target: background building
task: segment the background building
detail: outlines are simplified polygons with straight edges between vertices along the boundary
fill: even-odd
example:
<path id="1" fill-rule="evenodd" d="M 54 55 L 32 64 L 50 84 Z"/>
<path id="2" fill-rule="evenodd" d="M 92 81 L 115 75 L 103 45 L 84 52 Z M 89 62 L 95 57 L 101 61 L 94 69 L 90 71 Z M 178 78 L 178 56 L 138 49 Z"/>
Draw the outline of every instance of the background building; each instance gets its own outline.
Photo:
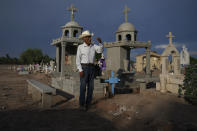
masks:
<path id="1" fill-rule="evenodd" d="M 153 70 L 160 70 L 161 68 L 161 55 L 151 51 L 150 56 L 150 69 Z M 146 64 L 146 53 L 142 53 L 144 54 L 140 54 L 136 56 L 136 70 L 137 72 L 141 72 L 145 70 Z"/>

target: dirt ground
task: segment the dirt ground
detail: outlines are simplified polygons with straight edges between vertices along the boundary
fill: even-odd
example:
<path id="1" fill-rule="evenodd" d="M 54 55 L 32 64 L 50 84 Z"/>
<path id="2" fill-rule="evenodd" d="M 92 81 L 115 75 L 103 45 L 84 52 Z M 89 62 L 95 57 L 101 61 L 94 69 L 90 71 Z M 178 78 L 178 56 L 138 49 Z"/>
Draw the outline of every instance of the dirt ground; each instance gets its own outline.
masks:
<path id="1" fill-rule="evenodd" d="M 142 90 L 139 94 L 118 94 L 111 98 L 99 100 L 95 101 L 88 112 L 79 110 L 77 101 L 69 100 L 64 95 L 58 95 L 53 97 L 53 105 L 51 109 L 45 110 L 39 108 L 39 102 L 33 102 L 31 96 L 27 94 L 27 86 L 26 79 L 36 79 L 46 84 L 50 84 L 50 76 L 41 73 L 25 75 L 19 75 L 15 72 L 7 69 L 7 67 L 0 66 L 0 131 L 8 131 L 6 130 L 22 131 L 71 131 L 85 130 L 93 131 L 91 130 L 104 131 L 102 130 L 111 131 L 119 130 L 124 131 L 129 131 L 131 130 L 138 131 L 144 130 L 149 131 L 197 131 L 197 106 L 190 105 L 181 98 L 169 93 L 165 94 L 157 92 L 153 89 Z"/>

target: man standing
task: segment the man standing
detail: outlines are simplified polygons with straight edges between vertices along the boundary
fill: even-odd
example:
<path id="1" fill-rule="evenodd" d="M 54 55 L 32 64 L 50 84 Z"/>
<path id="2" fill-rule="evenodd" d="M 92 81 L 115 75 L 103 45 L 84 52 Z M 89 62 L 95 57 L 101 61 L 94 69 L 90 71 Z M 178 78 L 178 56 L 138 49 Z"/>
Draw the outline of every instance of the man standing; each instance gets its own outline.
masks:
<path id="1" fill-rule="evenodd" d="M 80 107 L 82 110 L 85 106 L 86 111 L 91 103 L 93 93 L 94 85 L 94 62 L 95 52 L 100 53 L 102 53 L 103 49 L 103 45 L 101 44 L 102 42 L 100 38 L 96 38 L 99 43 L 99 45 L 92 44 L 92 38 L 93 34 L 92 34 L 87 30 L 83 32 L 82 33 L 82 34 L 78 37 L 84 41 L 84 43 L 78 46 L 76 60 L 76 64 L 78 69 L 80 73 L 80 94 L 79 101 Z M 87 98 L 86 95 L 86 84 L 87 86 Z"/>

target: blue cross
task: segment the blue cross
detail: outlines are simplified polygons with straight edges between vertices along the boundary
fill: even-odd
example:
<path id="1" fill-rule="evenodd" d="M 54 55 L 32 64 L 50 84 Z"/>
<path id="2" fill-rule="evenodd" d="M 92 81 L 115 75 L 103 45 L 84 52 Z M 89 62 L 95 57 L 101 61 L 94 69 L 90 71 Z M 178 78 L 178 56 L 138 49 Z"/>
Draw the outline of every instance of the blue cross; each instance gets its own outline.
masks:
<path id="1" fill-rule="evenodd" d="M 110 76 L 109 80 L 105 80 L 105 82 L 107 82 L 112 85 L 112 93 L 114 96 L 114 88 L 115 84 L 119 82 L 121 80 L 116 77 L 114 77 L 114 72 L 112 70 L 111 74 L 111 78 Z"/>

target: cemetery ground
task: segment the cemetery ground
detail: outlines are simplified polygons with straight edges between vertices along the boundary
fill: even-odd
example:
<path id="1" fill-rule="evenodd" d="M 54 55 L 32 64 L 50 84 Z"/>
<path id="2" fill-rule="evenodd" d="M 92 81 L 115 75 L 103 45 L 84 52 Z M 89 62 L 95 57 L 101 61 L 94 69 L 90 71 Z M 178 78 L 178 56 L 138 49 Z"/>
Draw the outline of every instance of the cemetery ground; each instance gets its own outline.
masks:
<path id="1" fill-rule="evenodd" d="M 181 98 L 169 93 L 163 94 L 152 89 L 143 90 L 138 94 L 117 94 L 112 98 L 96 100 L 95 99 L 89 111 L 83 111 L 79 110 L 77 101 L 67 99 L 64 95 L 57 94 L 56 96 L 53 96 L 53 105 L 51 109 L 46 110 L 39 108 L 39 103 L 33 102 L 31 96 L 27 94 L 27 86 L 26 79 L 35 79 L 46 84 L 50 84 L 50 76 L 40 73 L 25 75 L 18 75 L 18 73 L 7 69 L 1 66 L 0 71 L 0 130 L 2 131 L 6 130 L 25 131 L 37 130 L 36 131 L 54 131 L 68 130 L 72 131 L 83 130 L 96 130 L 100 131 L 107 130 L 111 131 L 116 130 L 148 130 L 152 131 L 156 130 L 167 131 L 172 131 L 176 130 L 181 131 L 191 130 L 189 131 L 197 130 L 197 107 L 189 104 Z"/>

